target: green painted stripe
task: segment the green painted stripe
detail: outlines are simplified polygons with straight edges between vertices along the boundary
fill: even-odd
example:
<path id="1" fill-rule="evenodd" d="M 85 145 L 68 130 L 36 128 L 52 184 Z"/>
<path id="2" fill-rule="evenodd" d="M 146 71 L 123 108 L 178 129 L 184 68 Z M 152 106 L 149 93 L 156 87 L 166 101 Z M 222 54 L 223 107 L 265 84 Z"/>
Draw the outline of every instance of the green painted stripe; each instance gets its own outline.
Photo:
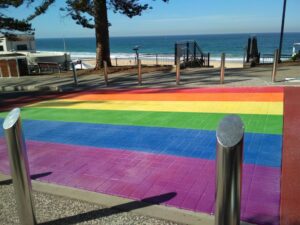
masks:
<path id="1" fill-rule="evenodd" d="M 159 127 L 182 128 L 192 129 L 215 130 L 219 122 L 226 114 L 206 113 L 167 112 L 137 111 L 111 111 L 71 109 L 32 108 L 22 108 L 22 118 L 33 120 L 45 120 L 54 121 L 75 122 L 105 124 L 126 125 Z M 270 115 L 240 114 L 241 117 L 245 124 L 246 132 L 274 134 L 282 134 L 283 121 L 283 117 L 279 115 Z M 4 117 L 7 113 L 0 113 L 0 117 Z"/>

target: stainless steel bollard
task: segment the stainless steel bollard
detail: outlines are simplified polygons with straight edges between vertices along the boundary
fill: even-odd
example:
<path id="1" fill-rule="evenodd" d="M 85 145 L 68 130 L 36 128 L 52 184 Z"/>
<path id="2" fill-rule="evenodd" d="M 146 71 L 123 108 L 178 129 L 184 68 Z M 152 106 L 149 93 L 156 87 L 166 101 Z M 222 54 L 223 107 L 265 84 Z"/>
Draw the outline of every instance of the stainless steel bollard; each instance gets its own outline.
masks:
<path id="1" fill-rule="evenodd" d="M 105 61 L 103 61 L 103 63 L 104 69 L 103 67 L 104 71 L 104 78 L 106 86 L 108 86 L 108 75 L 107 62 Z"/>
<path id="2" fill-rule="evenodd" d="M 24 225 L 31 225 L 36 224 L 34 209 L 31 192 L 31 183 L 27 155 L 25 142 L 22 130 L 20 114 L 20 109 L 16 108 L 11 111 L 7 116 L 3 123 L 3 127 L 5 134 L 8 151 L 9 158 L 12 178 L 15 191 L 17 208 L 19 216 L 20 223 Z"/>
<path id="3" fill-rule="evenodd" d="M 220 83 L 223 84 L 224 82 L 225 68 L 225 53 L 222 53 L 221 58 L 221 64 L 220 79 Z"/>
<path id="4" fill-rule="evenodd" d="M 272 82 L 275 82 L 276 81 L 276 77 L 278 65 L 279 59 L 279 50 L 277 50 L 279 49 L 275 50 L 274 55 L 274 59 L 272 73 Z"/>
<path id="5" fill-rule="evenodd" d="M 216 194 L 215 217 L 215 225 L 240 225 L 240 212 L 242 180 L 243 143 L 244 135 L 244 125 L 239 116 L 231 115 L 225 117 L 220 123 L 216 133 L 217 139 L 217 147 L 216 170 Z"/>
<path id="6" fill-rule="evenodd" d="M 138 59 L 138 84 L 141 85 L 142 83 L 142 66 L 141 61 L 142 60 Z"/>
<path id="7" fill-rule="evenodd" d="M 178 57 L 176 60 L 176 85 L 179 85 L 180 83 L 180 60 Z"/>
<path id="8" fill-rule="evenodd" d="M 71 64 L 72 68 L 74 83 L 77 87 L 78 83 L 76 71 L 75 64 L 72 62 Z"/>

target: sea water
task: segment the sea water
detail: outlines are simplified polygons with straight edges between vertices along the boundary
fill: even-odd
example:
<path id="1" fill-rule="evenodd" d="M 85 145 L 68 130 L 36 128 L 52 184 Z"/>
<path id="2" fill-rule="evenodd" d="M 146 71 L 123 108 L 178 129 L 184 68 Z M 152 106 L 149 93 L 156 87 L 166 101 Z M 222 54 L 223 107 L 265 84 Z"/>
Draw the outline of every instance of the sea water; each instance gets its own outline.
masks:
<path id="1" fill-rule="evenodd" d="M 244 50 L 247 44 L 247 39 L 250 37 L 256 36 L 258 41 L 258 46 L 260 54 L 273 54 L 275 50 L 279 45 L 280 33 L 261 33 L 257 34 L 225 34 L 203 35 L 188 35 L 166 36 L 152 36 L 130 37 L 111 37 L 110 40 L 111 58 L 129 58 L 134 57 L 133 47 L 140 46 L 140 54 L 166 54 L 170 57 L 174 57 L 174 45 L 177 41 L 192 40 L 196 40 L 203 52 L 210 52 L 212 60 L 219 60 L 222 52 L 226 53 L 226 59 L 233 61 L 242 61 Z M 83 38 L 50 38 L 36 39 L 37 51 L 65 51 L 70 52 L 72 58 L 95 58 L 95 48 L 96 44 L 95 37 L 87 37 Z M 283 54 L 291 55 L 293 43 L 300 42 L 300 33 L 285 33 L 284 35 L 282 55 Z"/>

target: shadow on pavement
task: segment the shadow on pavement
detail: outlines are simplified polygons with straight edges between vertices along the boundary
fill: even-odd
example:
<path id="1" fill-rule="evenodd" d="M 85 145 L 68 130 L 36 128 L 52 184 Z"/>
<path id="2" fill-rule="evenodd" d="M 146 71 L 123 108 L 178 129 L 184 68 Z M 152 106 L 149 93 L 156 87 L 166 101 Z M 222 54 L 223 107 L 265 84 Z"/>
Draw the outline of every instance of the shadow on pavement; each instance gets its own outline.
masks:
<path id="1" fill-rule="evenodd" d="M 51 172 L 46 172 L 44 173 L 43 173 L 31 175 L 31 179 L 34 180 L 38 179 L 39 178 L 47 176 L 53 173 Z M 8 185 L 12 184 L 12 179 L 10 179 L 6 180 L 0 181 L 0 185 Z"/>
<path id="2" fill-rule="evenodd" d="M 85 222 L 96 219 L 113 215 L 125 212 L 129 212 L 133 210 L 147 207 L 152 205 L 156 205 L 167 201 L 175 197 L 178 194 L 175 192 L 169 192 L 171 193 L 167 193 L 143 199 L 140 201 L 135 201 L 118 205 L 113 207 L 109 208 L 100 209 L 82 213 L 77 215 L 70 216 L 63 218 L 61 218 L 47 222 L 39 223 L 41 225 L 48 225 L 69 224 L 76 224 L 81 222 Z"/>

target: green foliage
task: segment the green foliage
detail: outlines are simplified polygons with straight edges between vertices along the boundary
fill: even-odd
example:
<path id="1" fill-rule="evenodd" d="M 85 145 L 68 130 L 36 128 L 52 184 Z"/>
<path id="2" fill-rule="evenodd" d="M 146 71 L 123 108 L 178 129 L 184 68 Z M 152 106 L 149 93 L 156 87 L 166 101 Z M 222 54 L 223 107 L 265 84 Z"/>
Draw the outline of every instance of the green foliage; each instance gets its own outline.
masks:
<path id="1" fill-rule="evenodd" d="M 93 0 L 66 0 L 67 6 L 64 8 L 59 9 L 66 12 L 68 16 L 75 20 L 77 24 L 81 25 L 87 28 L 95 28 L 94 20 L 95 16 L 101 17 L 102 15 L 95 15 L 94 2 Z M 115 13 L 120 13 L 125 15 L 131 18 L 135 16 L 141 16 L 142 12 L 152 8 L 148 4 L 144 4 L 139 0 L 96 0 L 99 1 L 105 1 L 107 5 L 107 8 L 111 10 Z M 170 0 L 161 0 L 167 2 Z"/>
<path id="2" fill-rule="evenodd" d="M 10 36 L 13 37 L 16 32 L 21 33 L 33 34 L 34 30 L 31 25 L 30 21 L 36 17 L 44 13 L 45 13 L 49 6 L 55 2 L 55 0 L 42 0 L 38 1 L 32 0 L 0 0 L 0 10 L 1 8 L 0 17 L 0 33 L 6 36 Z M 27 18 L 21 19 L 17 19 L 11 16 L 12 15 L 7 15 L 3 12 L 4 10 L 2 9 L 12 8 L 17 8 L 24 5 L 28 7 L 29 6 L 33 4 L 34 2 L 38 2 L 38 6 L 36 7 L 35 8 L 33 13 Z"/>
<path id="3" fill-rule="evenodd" d="M 295 54 L 297 55 L 292 56 L 292 61 L 296 61 L 296 60 L 300 59 L 300 53 Z"/>

